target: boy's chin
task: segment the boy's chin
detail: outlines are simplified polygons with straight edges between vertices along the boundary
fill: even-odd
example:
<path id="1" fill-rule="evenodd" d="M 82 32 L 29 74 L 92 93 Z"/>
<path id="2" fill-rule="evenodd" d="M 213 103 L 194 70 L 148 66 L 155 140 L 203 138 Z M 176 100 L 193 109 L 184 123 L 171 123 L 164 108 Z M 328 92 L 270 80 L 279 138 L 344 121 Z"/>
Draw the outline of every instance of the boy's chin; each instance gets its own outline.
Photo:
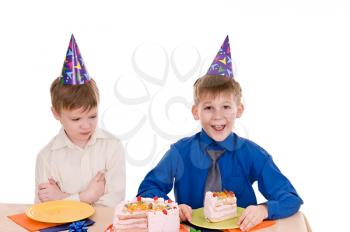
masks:
<path id="1" fill-rule="evenodd" d="M 228 136 L 228 135 L 224 137 L 212 137 L 213 140 L 217 142 L 221 142 L 225 140 Z"/>
<path id="2" fill-rule="evenodd" d="M 217 142 L 221 142 L 225 140 L 230 134 L 229 132 L 223 132 L 219 134 L 217 132 L 213 132 L 208 134 L 213 140 Z"/>

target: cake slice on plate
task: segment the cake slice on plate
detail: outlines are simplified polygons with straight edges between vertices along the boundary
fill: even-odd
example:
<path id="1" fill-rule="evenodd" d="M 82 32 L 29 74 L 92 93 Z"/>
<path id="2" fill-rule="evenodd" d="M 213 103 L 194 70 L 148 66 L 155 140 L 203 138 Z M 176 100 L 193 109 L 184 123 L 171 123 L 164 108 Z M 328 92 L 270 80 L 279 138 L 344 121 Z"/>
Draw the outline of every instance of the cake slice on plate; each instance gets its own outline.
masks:
<path id="1" fill-rule="evenodd" d="M 219 222 L 227 219 L 236 217 L 237 215 L 237 207 L 235 194 L 231 191 L 215 192 L 208 191 L 205 196 L 204 207 L 204 215 L 206 219 L 210 222 Z"/>

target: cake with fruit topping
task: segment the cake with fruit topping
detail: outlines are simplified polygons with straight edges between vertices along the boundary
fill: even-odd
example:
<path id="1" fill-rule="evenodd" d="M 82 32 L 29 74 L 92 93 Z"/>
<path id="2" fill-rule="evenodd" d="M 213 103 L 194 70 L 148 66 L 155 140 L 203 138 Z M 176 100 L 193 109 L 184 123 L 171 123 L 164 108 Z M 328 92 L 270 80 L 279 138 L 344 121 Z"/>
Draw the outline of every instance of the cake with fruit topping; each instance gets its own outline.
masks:
<path id="1" fill-rule="evenodd" d="M 180 227 L 179 218 L 179 209 L 178 204 L 170 200 L 165 200 L 162 198 L 155 197 L 153 198 L 142 198 L 140 196 L 130 201 L 125 201 L 116 206 L 113 225 L 114 232 L 173 232 L 178 232 Z"/>
<path id="2" fill-rule="evenodd" d="M 208 191 L 205 196 L 204 207 L 204 215 L 206 219 L 210 222 L 217 222 L 236 217 L 237 213 L 237 207 L 235 194 L 231 191 L 218 192 L 214 192 Z"/>

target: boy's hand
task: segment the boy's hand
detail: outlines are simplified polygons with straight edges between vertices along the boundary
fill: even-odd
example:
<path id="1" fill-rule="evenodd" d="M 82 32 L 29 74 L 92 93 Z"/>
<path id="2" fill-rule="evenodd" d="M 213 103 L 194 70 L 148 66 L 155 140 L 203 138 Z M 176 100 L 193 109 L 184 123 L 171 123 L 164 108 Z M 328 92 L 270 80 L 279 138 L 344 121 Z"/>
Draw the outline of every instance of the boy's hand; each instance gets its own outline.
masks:
<path id="1" fill-rule="evenodd" d="M 179 207 L 180 220 L 183 221 L 190 221 L 192 218 L 192 208 L 189 206 L 185 204 L 180 204 Z"/>
<path id="2" fill-rule="evenodd" d="M 101 171 L 100 170 L 90 182 L 86 190 L 85 191 L 80 193 L 79 196 L 81 201 L 91 204 L 95 202 L 104 194 L 105 190 L 105 182 L 106 184 L 105 178 L 105 174 Z"/>
<path id="3" fill-rule="evenodd" d="M 58 186 L 56 182 L 56 181 L 51 178 L 49 178 L 48 182 L 39 184 L 38 187 L 38 196 L 40 201 L 43 202 L 63 199 L 69 196 L 69 194 L 62 192 Z"/>
<path id="4" fill-rule="evenodd" d="M 265 219 L 268 217 L 268 213 L 267 206 L 263 204 L 261 205 L 256 205 L 258 206 L 252 205 L 247 207 L 241 216 L 238 222 L 238 226 L 239 225 L 241 230 L 244 231 L 249 231 L 251 228 L 260 223 Z"/>

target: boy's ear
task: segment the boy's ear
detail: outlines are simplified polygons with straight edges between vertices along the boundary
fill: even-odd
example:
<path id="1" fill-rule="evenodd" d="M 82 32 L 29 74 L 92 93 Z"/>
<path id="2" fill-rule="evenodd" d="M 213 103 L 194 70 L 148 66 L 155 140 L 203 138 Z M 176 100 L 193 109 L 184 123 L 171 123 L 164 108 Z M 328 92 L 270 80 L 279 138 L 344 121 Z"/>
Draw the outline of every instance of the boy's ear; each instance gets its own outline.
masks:
<path id="1" fill-rule="evenodd" d="M 198 111 L 198 109 L 196 105 L 193 105 L 192 108 L 192 114 L 195 120 L 199 120 Z"/>
<path id="2" fill-rule="evenodd" d="M 60 114 L 53 108 L 55 107 L 51 107 L 51 112 L 52 110 L 53 116 L 54 116 L 56 120 L 60 120 Z"/>
<path id="3" fill-rule="evenodd" d="M 244 111 L 244 105 L 241 103 L 240 102 L 237 108 L 237 111 L 236 118 L 240 118 L 242 115 Z"/>

